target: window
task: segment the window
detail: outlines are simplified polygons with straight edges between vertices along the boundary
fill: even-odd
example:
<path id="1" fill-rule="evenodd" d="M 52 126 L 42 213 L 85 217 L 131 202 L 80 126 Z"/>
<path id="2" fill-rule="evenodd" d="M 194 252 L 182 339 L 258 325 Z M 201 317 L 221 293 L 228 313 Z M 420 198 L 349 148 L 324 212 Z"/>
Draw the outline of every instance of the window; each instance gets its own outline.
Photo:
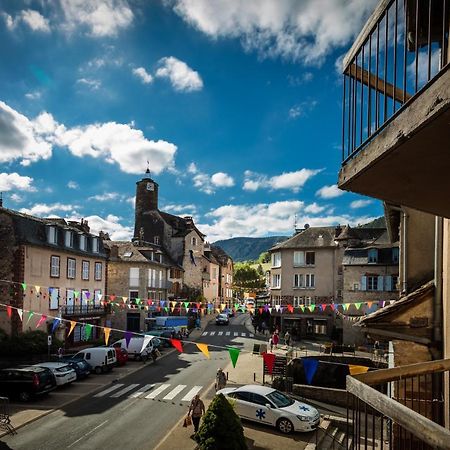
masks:
<path id="1" fill-rule="evenodd" d="M 148 287 L 156 287 L 156 270 L 154 269 L 148 269 Z"/>
<path id="2" fill-rule="evenodd" d="M 367 290 L 371 291 L 378 290 L 378 276 L 368 276 L 367 279 Z"/>
<path id="3" fill-rule="evenodd" d="M 58 256 L 51 256 L 51 260 L 50 275 L 52 277 L 59 278 L 60 274 L 60 257 Z"/>
<path id="4" fill-rule="evenodd" d="M 281 274 L 274 274 L 272 277 L 272 288 L 280 288 L 281 286 Z"/>
<path id="5" fill-rule="evenodd" d="M 315 265 L 315 252 L 308 251 L 310 252 L 305 252 L 305 255 L 306 265 Z"/>
<path id="6" fill-rule="evenodd" d="M 130 290 L 129 293 L 129 298 L 130 304 L 135 305 L 136 305 L 136 299 L 139 298 L 139 292 L 136 290 Z"/>
<path id="7" fill-rule="evenodd" d="M 70 279 L 75 279 L 76 275 L 76 260 L 72 258 L 67 258 L 67 278 Z"/>
<path id="8" fill-rule="evenodd" d="M 251 394 L 251 402 L 258 405 L 264 406 L 269 403 L 270 405 L 270 402 L 263 396 L 258 394 L 252 393 Z"/>
<path id="9" fill-rule="evenodd" d="M 101 281 L 102 279 L 102 262 L 95 262 L 95 264 L 94 279 L 97 281 Z"/>
<path id="10" fill-rule="evenodd" d="M 280 267 L 281 265 L 281 253 L 279 252 L 272 254 L 272 267 Z"/>
<path id="11" fill-rule="evenodd" d="M 163 288 L 163 272 L 161 271 L 159 271 L 159 286 L 157 287 L 162 288 Z"/>
<path id="12" fill-rule="evenodd" d="M 74 289 L 67 289 L 66 292 L 66 308 L 68 313 L 73 313 L 74 311 Z"/>
<path id="13" fill-rule="evenodd" d="M 212 279 L 217 280 L 217 268 L 213 268 L 212 271 Z"/>
<path id="14" fill-rule="evenodd" d="M 191 242 L 192 246 L 196 246 L 197 244 L 197 239 L 196 237 L 192 237 Z"/>
<path id="15" fill-rule="evenodd" d="M 305 277 L 305 287 L 310 288 L 314 288 L 315 286 L 315 275 L 313 274 L 306 274 Z"/>
<path id="16" fill-rule="evenodd" d="M 101 306 L 101 290 L 97 289 L 98 290 L 94 290 L 94 305 L 96 308 L 100 308 Z"/>
<path id="17" fill-rule="evenodd" d="M 304 287 L 304 285 L 303 274 L 294 274 L 293 287 L 296 288 L 300 288 Z"/>
<path id="18" fill-rule="evenodd" d="M 83 260 L 82 263 L 82 280 L 89 280 L 90 263 L 87 261 Z"/>
<path id="19" fill-rule="evenodd" d="M 129 273 L 129 286 L 136 287 L 134 286 L 139 286 L 139 268 L 130 268 Z"/>
<path id="20" fill-rule="evenodd" d="M 312 298 L 310 297 L 305 297 L 304 300 L 304 305 L 306 306 L 310 306 L 312 303 Z"/>
<path id="21" fill-rule="evenodd" d="M 398 287 L 398 277 L 397 275 L 393 275 L 392 278 L 392 290 L 396 290 L 400 289 Z"/>
<path id="22" fill-rule="evenodd" d="M 47 231 L 47 237 L 48 243 L 52 244 L 56 244 L 57 242 L 57 231 L 56 227 L 50 226 Z"/>
<path id="23" fill-rule="evenodd" d="M 393 248 L 392 249 L 392 260 L 394 263 L 398 263 L 399 261 L 399 248 L 397 247 Z"/>
<path id="24" fill-rule="evenodd" d="M 353 283 L 353 290 L 355 291 L 359 291 L 360 288 L 360 284 L 358 283 Z"/>
<path id="25" fill-rule="evenodd" d="M 369 249 L 368 252 L 368 263 L 377 263 L 378 261 L 378 250 L 376 249 Z"/>
<path id="26" fill-rule="evenodd" d="M 79 238 L 79 246 L 80 250 L 86 250 L 86 236 L 84 235 L 80 235 Z"/>
<path id="27" fill-rule="evenodd" d="M 293 260 L 294 266 L 304 266 L 305 264 L 304 252 L 302 251 L 294 251 L 294 262 Z"/>
<path id="28" fill-rule="evenodd" d="M 49 288 L 49 303 L 50 301 L 49 309 L 52 310 L 57 310 L 59 307 L 59 288 Z"/>
<path id="29" fill-rule="evenodd" d="M 298 306 L 302 305 L 302 297 L 298 297 L 294 296 L 293 302 L 293 306 L 296 307 L 300 307 Z"/>
<path id="30" fill-rule="evenodd" d="M 154 244 L 159 245 L 160 243 L 160 241 L 159 236 L 155 236 L 154 239 Z"/>
<path id="31" fill-rule="evenodd" d="M 99 239 L 97 237 L 93 237 L 92 240 L 92 250 L 94 253 L 98 253 L 99 251 Z"/>
<path id="32" fill-rule="evenodd" d="M 68 247 L 73 247 L 73 232 L 71 231 L 66 231 L 65 234 L 65 246 Z"/>

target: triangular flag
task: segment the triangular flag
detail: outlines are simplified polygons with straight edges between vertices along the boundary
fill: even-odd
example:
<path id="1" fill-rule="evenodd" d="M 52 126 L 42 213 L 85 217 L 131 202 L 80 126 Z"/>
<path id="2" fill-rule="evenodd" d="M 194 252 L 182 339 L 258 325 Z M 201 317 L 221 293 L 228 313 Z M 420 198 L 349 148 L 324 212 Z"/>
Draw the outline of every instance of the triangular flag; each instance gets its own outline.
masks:
<path id="1" fill-rule="evenodd" d="M 263 312 L 263 308 L 261 307 L 258 309 L 260 314 L 261 316 Z"/>
<path id="2" fill-rule="evenodd" d="M 302 358 L 303 366 L 307 383 L 307 384 L 311 384 L 312 380 L 317 369 L 319 363 L 316 359 L 310 358 Z"/>
<path id="3" fill-rule="evenodd" d="M 126 347 L 128 348 L 132 335 L 133 334 L 129 331 L 126 331 L 125 333 L 125 337 Z"/>
<path id="4" fill-rule="evenodd" d="M 79 295 L 79 291 L 74 290 L 73 294 L 74 292 L 74 298 L 77 298 Z"/>
<path id="5" fill-rule="evenodd" d="M 37 286 L 36 284 L 35 289 L 37 294 L 41 293 L 40 292 L 40 286 Z"/>
<path id="6" fill-rule="evenodd" d="M 356 308 L 359 310 L 361 308 L 362 304 L 362 302 L 358 302 L 356 303 L 355 304 Z"/>
<path id="7" fill-rule="evenodd" d="M 25 291 L 27 287 L 27 284 L 25 283 L 21 283 L 22 289 Z"/>
<path id="8" fill-rule="evenodd" d="M 104 334 L 105 344 L 107 347 L 109 339 L 110 335 L 111 329 L 107 327 L 104 328 Z"/>
<path id="9" fill-rule="evenodd" d="M 372 301 L 368 301 L 370 302 L 367 302 L 367 305 L 369 309 L 372 307 L 373 302 Z"/>
<path id="10" fill-rule="evenodd" d="M 189 305 L 189 302 L 185 302 L 183 303 L 185 308 L 186 309 L 187 309 Z"/>
<path id="11" fill-rule="evenodd" d="M 172 304 L 172 308 L 174 308 L 176 306 L 177 302 L 173 301 L 170 303 Z"/>
<path id="12" fill-rule="evenodd" d="M 280 310 L 280 305 L 275 305 L 275 308 L 277 312 Z"/>
<path id="13" fill-rule="evenodd" d="M 54 332 L 59 325 L 59 324 L 61 321 L 61 319 L 59 318 L 55 318 L 53 322 L 52 327 L 51 333 L 55 333 Z"/>
<path id="14" fill-rule="evenodd" d="M 238 309 L 239 307 L 239 303 L 235 303 L 234 305 L 235 309 Z"/>
<path id="15" fill-rule="evenodd" d="M 275 364 L 276 355 L 272 353 L 263 352 L 262 354 L 264 363 L 268 370 L 268 373 L 271 374 L 273 373 L 274 364 Z"/>
<path id="16" fill-rule="evenodd" d="M 99 293 L 97 293 L 97 300 L 100 301 L 101 301 L 101 300 L 103 296 L 103 294 Z"/>
<path id="17" fill-rule="evenodd" d="M 322 311 L 325 311 L 327 306 L 327 304 L 321 304 Z"/>
<path id="18" fill-rule="evenodd" d="M 86 323 L 88 324 L 85 324 L 85 339 L 86 341 L 90 339 L 92 331 L 93 326 L 94 325 Z"/>
<path id="19" fill-rule="evenodd" d="M 269 307 L 268 310 L 271 315 L 272 313 L 273 308 L 271 307 Z"/>
<path id="20" fill-rule="evenodd" d="M 352 365 L 348 364 L 350 375 L 356 375 L 361 373 L 365 373 L 368 371 L 369 367 L 356 365 Z"/>
<path id="21" fill-rule="evenodd" d="M 196 345 L 201 352 L 208 358 L 210 358 L 208 347 L 208 345 L 206 344 L 200 343 L 196 343 Z"/>
<path id="22" fill-rule="evenodd" d="M 310 312 L 314 312 L 315 308 L 316 305 L 314 304 L 312 304 L 309 306 Z"/>
<path id="23" fill-rule="evenodd" d="M 153 338 L 153 336 L 145 335 L 147 336 L 144 336 L 142 347 L 140 352 L 142 353 L 145 348 L 146 348 L 149 343 Z"/>
<path id="24" fill-rule="evenodd" d="M 141 299 L 140 298 L 136 298 L 135 301 L 138 306 L 141 302 Z"/>
<path id="25" fill-rule="evenodd" d="M 300 308 L 303 313 L 305 310 L 305 306 L 304 305 L 300 305 Z"/>
<path id="26" fill-rule="evenodd" d="M 343 306 L 343 310 L 345 311 L 349 308 L 350 304 L 349 303 L 345 303 L 341 306 Z"/>
<path id="27" fill-rule="evenodd" d="M 29 311 L 28 316 L 28 318 L 26 324 L 27 326 L 29 322 L 32 317 L 33 317 L 34 313 L 35 312 Z"/>
<path id="28" fill-rule="evenodd" d="M 228 349 L 231 361 L 234 368 L 236 367 L 236 364 L 239 356 L 240 350 L 236 348 L 230 347 Z"/>
<path id="29" fill-rule="evenodd" d="M 17 308 L 17 312 L 19 316 L 21 321 L 23 320 L 23 310 L 21 308 Z"/>
<path id="30" fill-rule="evenodd" d="M 167 313 L 169 310 L 169 308 L 168 307 L 164 307 L 164 309 Z"/>
<path id="31" fill-rule="evenodd" d="M 335 311 L 336 307 L 336 305 L 334 304 L 330 304 L 331 309 L 334 311 Z"/>
<path id="32" fill-rule="evenodd" d="M 128 297 L 124 296 L 122 296 L 122 300 L 125 304 L 127 301 Z"/>
<path id="33" fill-rule="evenodd" d="M 180 340 L 176 339 L 170 339 L 171 344 L 180 352 L 183 352 L 182 344 Z"/>
<path id="34" fill-rule="evenodd" d="M 160 306 L 163 307 L 164 307 L 165 303 L 165 301 L 164 300 L 160 300 Z"/>
<path id="35" fill-rule="evenodd" d="M 12 307 L 8 305 L 7 308 L 7 314 L 10 319 L 12 315 Z"/>
<path id="36" fill-rule="evenodd" d="M 41 316 L 36 326 L 37 329 L 42 323 L 44 323 L 46 321 L 47 317 L 46 315 L 41 315 Z"/>
<path id="37" fill-rule="evenodd" d="M 86 298 L 89 299 L 90 297 L 90 293 L 91 295 L 90 291 L 85 291 L 84 293 Z"/>
<path id="38" fill-rule="evenodd" d="M 67 336 L 68 338 L 73 331 L 77 323 L 74 321 L 70 321 L 70 329 L 68 334 Z"/>
<path id="39" fill-rule="evenodd" d="M 220 303 L 220 307 L 223 312 L 224 308 L 225 310 L 226 304 L 222 303 L 221 305 Z"/>

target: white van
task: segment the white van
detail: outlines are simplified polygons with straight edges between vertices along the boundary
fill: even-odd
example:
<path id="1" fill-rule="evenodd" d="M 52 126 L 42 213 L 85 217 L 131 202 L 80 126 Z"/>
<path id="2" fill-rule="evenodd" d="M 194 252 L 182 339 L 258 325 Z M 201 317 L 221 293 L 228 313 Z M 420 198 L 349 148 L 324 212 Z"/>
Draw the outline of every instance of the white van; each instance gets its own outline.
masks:
<path id="1" fill-rule="evenodd" d="M 92 348 L 88 348 L 81 351 L 74 355 L 72 359 L 82 359 L 91 365 L 91 370 L 98 374 L 111 370 L 115 366 L 117 361 L 116 356 L 115 350 L 108 347 L 94 347 Z"/>
<path id="2" fill-rule="evenodd" d="M 144 342 L 144 337 L 132 337 L 129 342 L 128 347 L 126 344 L 126 339 L 121 339 L 113 343 L 110 347 L 120 347 L 127 350 L 129 357 L 133 357 L 135 360 L 139 360 L 143 357 L 150 357 L 151 353 L 153 350 L 153 339 L 156 338 L 152 336 L 146 346 L 142 351 L 142 349 Z"/>

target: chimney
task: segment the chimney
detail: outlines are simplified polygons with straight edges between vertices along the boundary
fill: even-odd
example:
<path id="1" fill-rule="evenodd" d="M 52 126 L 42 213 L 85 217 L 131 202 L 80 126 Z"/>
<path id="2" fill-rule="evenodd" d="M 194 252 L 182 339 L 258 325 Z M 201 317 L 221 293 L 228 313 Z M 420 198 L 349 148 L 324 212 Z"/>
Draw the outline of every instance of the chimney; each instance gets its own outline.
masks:
<path id="1" fill-rule="evenodd" d="M 340 235 L 342 231 L 342 226 L 341 228 L 340 224 L 338 224 L 335 229 L 335 238 L 336 238 Z"/>
<path id="2" fill-rule="evenodd" d="M 112 245 L 110 249 L 110 257 L 113 258 L 118 258 L 119 254 L 119 249 L 117 245 Z"/>

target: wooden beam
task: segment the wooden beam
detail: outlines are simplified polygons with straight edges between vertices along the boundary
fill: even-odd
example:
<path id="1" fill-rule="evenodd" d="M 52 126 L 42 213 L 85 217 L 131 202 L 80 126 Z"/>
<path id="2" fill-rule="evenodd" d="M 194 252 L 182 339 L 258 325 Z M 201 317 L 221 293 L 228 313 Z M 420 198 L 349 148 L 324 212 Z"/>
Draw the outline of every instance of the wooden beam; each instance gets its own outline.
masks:
<path id="1" fill-rule="evenodd" d="M 422 441 L 434 448 L 450 450 L 450 431 L 409 408 L 381 393 L 351 376 L 347 376 L 346 386 L 348 392 L 352 394 L 399 425 Z"/>
<path id="2" fill-rule="evenodd" d="M 354 378 L 368 385 L 376 385 L 415 376 L 438 372 L 450 371 L 450 359 L 443 359 L 441 360 L 437 360 L 412 364 L 391 368 L 372 371 L 362 374 L 354 375 Z"/>
<path id="3" fill-rule="evenodd" d="M 347 67 L 344 73 L 352 78 L 354 78 L 361 83 L 361 71 L 362 73 L 362 83 L 382 93 L 384 93 L 385 88 L 383 79 L 378 77 L 374 74 L 370 73 L 366 70 L 355 64 L 352 64 L 348 67 Z M 405 94 L 405 101 L 407 101 L 411 98 L 410 94 L 406 93 L 401 89 L 396 87 L 390 83 L 386 82 L 386 95 L 391 98 L 398 102 L 403 103 L 403 99 Z"/>
<path id="4" fill-rule="evenodd" d="M 389 338 L 414 342 L 422 344 L 427 345 L 431 343 L 431 339 L 426 337 L 417 336 L 417 334 L 411 335 L 404 333 L 400 333 L 396 331 L 389 330 L 372 326 L 373 327 L 367 327 L 363 326 L 362 331 L 367 334 L 376 334 L 380 336 L 384 336 Z"/>

